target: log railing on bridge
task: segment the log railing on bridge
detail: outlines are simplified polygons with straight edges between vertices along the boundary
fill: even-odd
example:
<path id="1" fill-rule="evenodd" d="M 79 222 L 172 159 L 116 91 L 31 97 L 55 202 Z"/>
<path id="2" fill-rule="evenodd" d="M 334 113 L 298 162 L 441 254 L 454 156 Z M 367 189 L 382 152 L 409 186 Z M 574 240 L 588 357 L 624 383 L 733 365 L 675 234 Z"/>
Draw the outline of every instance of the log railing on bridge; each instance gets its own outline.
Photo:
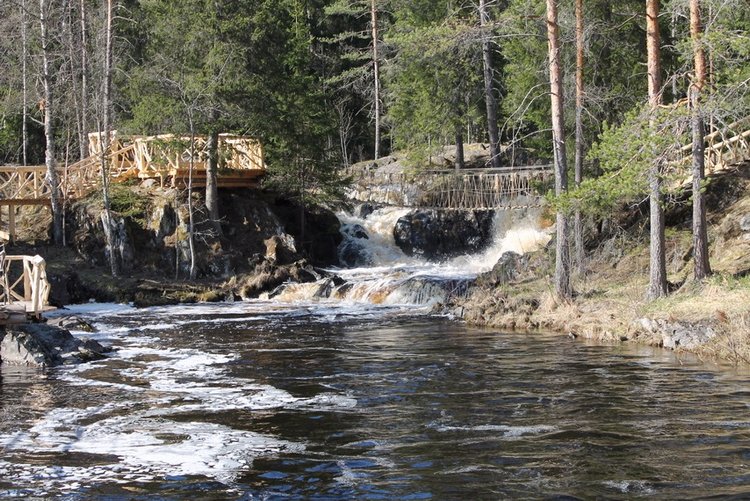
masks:
<path id="1" fill-rule="evenodd" d="M 365 172 L 358 181 L 361 191 L 354 193 L 354 197 L 367 202 L 373 191 L 378 191 L 377 200 L 399 205 L 424 208 L 451 209 L 469 209 L 486 210 L 502 208 L 506 209 L 525 208 L 539 205 L 547 184 L 553 177 L 552 165 L 534 165 L 536 166 L 474 169 L 450 169 L 395 172 Z"/>
<path id="2" fill-rule="evenodd" d="M 421 172 L 413 178 L 417 185 L 424 186 L 424 191 L 415 200 L 414 206 L 425 208 L 460 209 L 472 209 L 523 208 L 539 205 L 545 192 L 545 186 L 553 175 L 553 165 L 542 165 L 510 168 L 433 171 Z"/>
<path id="3" fill-rule="evenodd" d="M 706 175 L 711 175 L 743 162 L 750 160 L 750 117 L 746 117 L 705 136 L 705 165 Z M 691 160 L 692 144 L 683 146 L 680 150 L 681 165 L 689 164 Z"/>

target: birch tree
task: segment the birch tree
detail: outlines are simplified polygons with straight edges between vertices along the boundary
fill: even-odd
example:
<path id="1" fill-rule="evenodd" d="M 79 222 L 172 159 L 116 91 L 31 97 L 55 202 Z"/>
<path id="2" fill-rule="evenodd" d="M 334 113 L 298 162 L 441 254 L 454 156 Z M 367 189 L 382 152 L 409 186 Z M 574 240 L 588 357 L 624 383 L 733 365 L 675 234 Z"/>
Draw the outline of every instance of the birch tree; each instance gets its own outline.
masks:
<path id="1" fill-rule="evenodd" d="M 101 181 L 104 209 L 101 216 L 107 245 L 110 268 L 112 276 L 118 276 L 120 271 L 118 259 L 116 255 L 114 229 L 111 208 L 110 197 L 111 167 L 110 163 L 111 157 L 110 153 L 112 134 L 112 113 L 113 109 L 112 96 L 113 50 L 113 15 L 117 5 L 113 0 L 106 0 L 105 51 L 103 69 L 102 94 L 102 125 L 99 132 Z"/>
<path id="2" fill-rule="evenodd" d="M 579 189 L 583 176 L 584 142 L 583 121 L 584 99 L 584 27 L 583 0 L 575 0 L 575 11 L 576 27 L 575 32 L 576 48 L 575 103 L 575 186 Z M 581 211 L 577 208 L 574 215 L 575 264 L 577 273 L 584 274 L 584 258 L 585 251 L 584 247 Z"/>
<path id="3" fill-rule="evenodd" d="M 50 200 L 53 219 L 52 233 L 55 245 L 62 246 L 64 241 L 63 228 L 63 210 L 56 161 L 54 117 L 55 105 L 53 89 L 54 85 L 52 71 L 52 47 L 49 33 L 50 27 L 51 8 L 47 0 L 39 0 L 40 39 L 42 52 L 42 72 L 41 77 L 43 89 L 43 99 L 41 103 L 43 107 L 44 119 L 46 180 L 50 190 Z"/>

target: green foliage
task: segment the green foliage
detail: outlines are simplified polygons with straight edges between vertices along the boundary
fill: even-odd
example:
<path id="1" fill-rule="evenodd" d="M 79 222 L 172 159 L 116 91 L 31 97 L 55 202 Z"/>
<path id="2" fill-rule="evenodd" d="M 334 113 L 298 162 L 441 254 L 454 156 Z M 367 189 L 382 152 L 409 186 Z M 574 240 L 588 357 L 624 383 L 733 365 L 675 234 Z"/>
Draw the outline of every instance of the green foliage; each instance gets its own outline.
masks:
<path id="1" fill-rule="evenodd" d="M 655 110 L 644 105 L 627 114 L 623 123 L 617 126 L 605 125 L 598 142 L 591 149 L 589 157 L 597 161 L 602 171 L 601 176 L 584 180 L 580 187 L 554 200 L 555 206 L 567 211 L 579 210 L 584 213 L 604 216 L 621 203 L 644 197 L 648 190 L 648 172 L 653 165 L 658 164 L 664 180 L 663 188 L 666 192 L 672 184 L 669 178 L 683 178 L 686 174 L 684 164 L 680 162 L 683 158 L 680 148 L 688 142 L 688 110 L 684 107 L 661 107 Z"/>
<path id="2" fill-rule="evenodd" d="M 111 210 L 124 218 L 128 218 L 140 225 L 145 227 L 147 223 L 147 217 L 150 207 L 150 198 L 139 193 L 136 187 L 125 184 L 111 184 L 109 192 Z M 103 208 L 103 200 L 101 190 L 93 191 L 87 198 L 86 202 Z"/>
<path id="3" fill-rule="evenodd" d="M 443 18 L 434 15 L 434 11 L 422 12 L 420 17 L 413 7 L 399 12 L 403 18 L 419 24 L 415 25 L 403 24 L 393 30 L 387 41 L 395 50 L 396 55 L 389 62 L 386 68 L 389 110 L 388 119 L 394 130 L 393 134 L 397 148 L 408 152 L 412 160 L 425 158 L 439 149 L 445 144 L 453 144 L 456 131 L 464 129 L 468 120 L 480 121 L 479 104 L 483 98 L 483 85 L 481 77 L 481 50 L 473 25 L 458 16 Z"/>

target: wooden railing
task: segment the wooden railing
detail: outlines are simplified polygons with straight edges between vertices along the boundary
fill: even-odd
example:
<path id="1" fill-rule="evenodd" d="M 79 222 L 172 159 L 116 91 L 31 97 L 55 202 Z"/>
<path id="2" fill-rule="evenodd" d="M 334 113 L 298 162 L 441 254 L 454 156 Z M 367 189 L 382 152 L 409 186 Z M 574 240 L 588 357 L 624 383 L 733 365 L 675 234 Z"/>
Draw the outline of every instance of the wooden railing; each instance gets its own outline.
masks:
<path id="1" fill-rule="evenodd" d="M 0 305 L 22 305 L 28 314 L 38 316 L 48 308 L 48 302 L 50 287 L 46 273 L 46 262 L 41 256 L 7 255 L 0 250 Z"/>
<path id="2" fill-rule="evenodd" d="M 730 166 L 750 160 L 750 116 L 742 119 L 705 136 L 705 165 L 706 173 L 710 175 L 716 172 L 724 170 Z M 692 145 L 684 145 L 680 150 L 681 164 L 689 164 L 691 160 Z"/>
<path id="3" fill-rule="evenodd" d="M 360 177 L 359 182 L 365 193 L 373 189 L 381 192 L 384 198 L 397 201 L 397 205 L 425 208 L 450 209 L 472 209 L 481 210 L 523 208 L 539 205 L 547 182 L 553 177 L 552 165 L 538 165 L 536 166 L 476 169 L 453 169 L 423 170 L 411 172 L 366 172 Z"/>

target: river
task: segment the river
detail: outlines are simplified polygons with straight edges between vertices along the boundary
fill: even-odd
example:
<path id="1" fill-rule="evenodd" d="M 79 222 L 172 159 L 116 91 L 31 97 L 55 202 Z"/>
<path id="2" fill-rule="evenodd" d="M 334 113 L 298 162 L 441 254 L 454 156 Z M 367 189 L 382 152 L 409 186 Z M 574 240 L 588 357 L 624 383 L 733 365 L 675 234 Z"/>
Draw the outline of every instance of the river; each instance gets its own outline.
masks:
<path id="1" fill-rule="evenodd" d="M 91 337 L 116 349 L 105 360 L 44 371 L 5 367 L 0 370 L 0 497 L 79 499 L 490 499 L 661 498 L 750 497 L 750 373 L 715 367 L 662 350 L 626 345 L 597 345 L 552 335 L 525 335 L 470 328 L 431 309 L 508 249 L 524 251 L 529 243 L 544 245 L 549 238 L 532 228 L 505 226 L 488 252 L 435 266 L 396 253 L 386 235 L 396 213 L 387 212 L 369 219 L 367 246 L 369 267 L 337 271 L 349 284 L 320 283 L 289 287 L 264 300 L 137 309 L 124 305 L 83 304 L 69 311 L 93 322 L 98 332 L 74 334 Z"/>
<path id="2" fill-rule="evenodd" d="M 355 309 L 332 302 L 290 305 L 258 302 L 140 309 L 103 305 L 80 308 L 77 312 L 95 321 L 100 331 L 95 337 L 118 348 L 110 359 L 43 372 L 3 368 L 1 385 L 0 497 L 36 497 L 136 499 L 157 495 L 165 499 L 452 499 L 650 497 L 681 499 L 714 496 L 750 497 L 750 375 L 689 361 L 667 352 L 639 347 L 591 345 L 557 336 L 512 334 L 469 328 L 444 318 L 413 315 L 408 308 L 373 306 Z"/>

